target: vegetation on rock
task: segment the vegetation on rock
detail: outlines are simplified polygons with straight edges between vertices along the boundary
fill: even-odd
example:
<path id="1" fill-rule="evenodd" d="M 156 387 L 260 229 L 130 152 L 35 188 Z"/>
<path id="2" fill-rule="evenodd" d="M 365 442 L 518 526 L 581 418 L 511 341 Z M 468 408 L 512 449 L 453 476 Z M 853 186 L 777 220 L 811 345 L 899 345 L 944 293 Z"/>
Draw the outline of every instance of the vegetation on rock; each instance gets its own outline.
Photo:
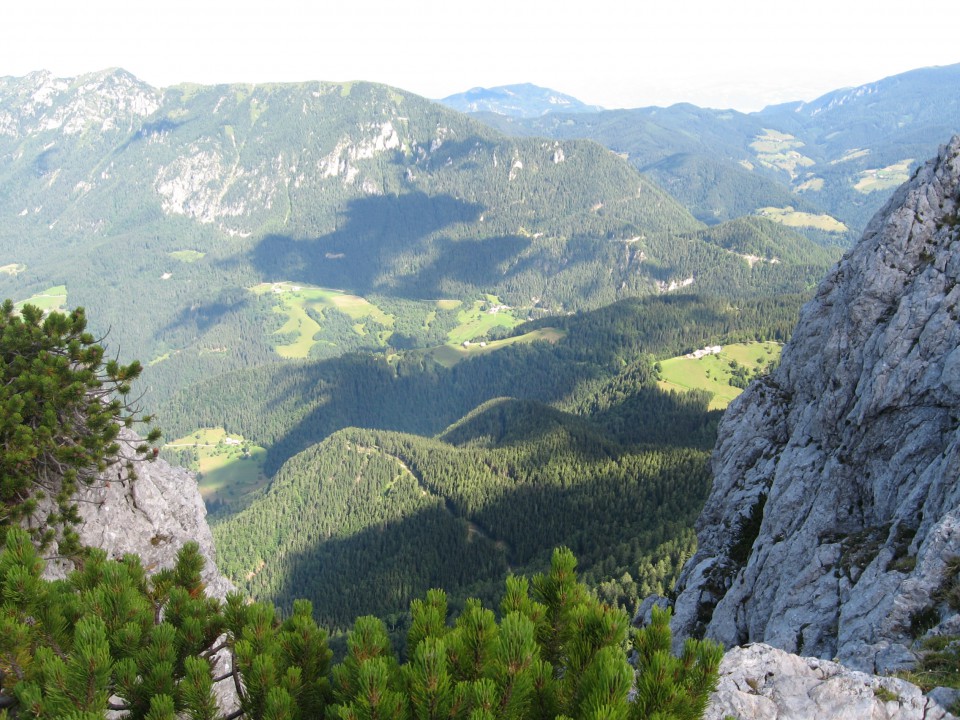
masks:
<path id="1" fill-rule="evenodd" d="M 102 475 L 109 466 L 147 453 L 160 434 L 158 429 L 151 430 L 145 441 L 124 455 L 119 438 L 120 427 L 131 427 L 135 421 L 149 421 L 129 399 L 132 382 L 140 375 L 141 365 L 135 361 L 125 366 L 104 356 L 104 349 L 86 329 L 86 315 L 81 307 L 67 314 L 52 312 L 45 315 L 41 308 L 25 303 L 18 313 L 9 299 L 0 306 L 0 499 L 0 540 L 10 526 L 25 523 L 42 548 L 58 538 L 59 552 L 67 555 L 79 549 L 70 526 L 79 520 L 73 495 L 79 485 L 103 482 Z"/>

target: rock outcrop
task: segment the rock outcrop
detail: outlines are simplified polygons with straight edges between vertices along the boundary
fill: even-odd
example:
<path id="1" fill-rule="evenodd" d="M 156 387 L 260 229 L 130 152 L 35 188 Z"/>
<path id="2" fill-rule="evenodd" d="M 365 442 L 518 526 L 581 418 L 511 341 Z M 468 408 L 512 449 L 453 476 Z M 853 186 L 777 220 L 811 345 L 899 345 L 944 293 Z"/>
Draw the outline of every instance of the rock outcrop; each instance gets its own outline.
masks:
<path id="1" fill-rule="evenodd" d="M 938 701 L 923 694 L 917 686 L 899 678 L 879 677 L 848 669 L 837 663 L 810 657 L 800 657 L 764 644 L 755 644 L 733 649 L 726 654 L 720 666 L 720 682 L 703 720 L 723 720 L 728 717 L 764 720 L 941 720 L 954 717 L 946 712 Z"/>
<path id="2" fill-rule="evenodd" d="M 137 459 L 133 461 L 135 480 L 120 463 L 108 470 L 96 484 L 81 487 L 75 497 L 82 521 L 77 528 L 81 544 L 104 549 L 110 557 L 119 558 L 126 554 L 138 554 L 148 574 L 174 566 L 178 550 L 186 543 L 195 540 L 206 562 L 201 573 L 207 595 L 223 600 L 228 593 L 236 589 L 232 582 L 219 573 L 216 565 L 213 538 L 206 520 L 206 510 L 194 475 L 182 467 L 172 466 L 161 458 L 151 460 Z M 212 674 L 221 679 L 214 684 L 214 696 L 223 715 L 230 715 L 240 706 L 234 683 L 224 679 L 232 669 L 232 655 L 226 651 L 212 655 Z M 50 579 L 64 577 L 72 567 L 61 561 L 48 560 L 43 574 Z M 132 449 L 142 442 L 132 431 L 121 430 L 121 455 L 134 456 Z"/>
<path id="3" fill-rule="evenodd" d="M 835 266 L 801 314 L 799 323 L 776 372 L 749 387 L 727 410 L 713 459 L 714 486 L 697 526 L 699 550 L 684 569 L 676 591 L 674 631 L 679 638 L 704 635 L 732 646 L 761 641 L 794 653 L 839 659 L 853 669 L 884 673 L 914 664 L 913 640 L 931 624 L 956 632 L 957 613 L 938 599 L 950 559 L 960 555 L 960 305 L 960 138 L 955 138 L 905 184 L 871 222 L 860 242 Z"/>
<path id="4" fill-rule="evenodd" d="M 235 587 L 217 569 L 212 535 L 206 520 L 206 511 L 194 475 L 183 468 L 172 466 L 161 458 L 150 461 L 134 460 L 135 481 L 130 479 L 125 469 L 116 466 L 108 471 L 99 483 L 81 488 L 76 497 L 82 521 L 77 529 L 82 544 L 106 550 L 110 556 L 119 558 L 128 553 L 139 555 L 145 568 L 150 572 L 173 566 L 179 549 L 188 541 L 196 541 L 206 562 L 202 575 L 208 595 L 222 599 Z M 64 566 L 51 562 L 47 564 L 47 576 L 62 577 L 67 570 Z M 135 447 L 141 440 L 125 430 L 122 436 L 124 446 Z"/>

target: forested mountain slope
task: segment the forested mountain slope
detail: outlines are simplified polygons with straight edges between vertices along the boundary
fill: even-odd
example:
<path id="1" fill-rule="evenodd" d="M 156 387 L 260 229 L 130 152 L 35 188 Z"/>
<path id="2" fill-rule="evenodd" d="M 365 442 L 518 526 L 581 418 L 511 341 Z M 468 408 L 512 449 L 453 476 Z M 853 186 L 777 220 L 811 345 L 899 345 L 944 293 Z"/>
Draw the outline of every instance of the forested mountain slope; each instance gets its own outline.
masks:
<path id="1" fill-rule="evenodd" d="M 556 310 L 594 307 L 622 296 L 655 292 L 655 281 L 674 274 L 670 237 L 699 226 L 678 204 L 612 154 L 591 143 L 509 139 L 460 114 L 402 91 L 366 83 L 151 88 L 121 70 L 66 81 L 41 74 L 5 79 L 0 87 L 0 247 L 0 293 L 21 300 L 64 285 L 68 304 L 86 306 L 119 345 L 176 367 L 156 369 L 160 385 L 272 359 L 270 334 L 279 327 L 268 303 L 248 290 L 260 283 L 284 280 L 409 299 L 464 298 L 492 292 L 510 305 Z M 656 277 L 629 262 L 640 253 L 657 262 Z"/>
<path id="2" fill-rule="evenodd" d="M 556 323 L 563 336 L 554 343 L 515 345 L 444 368 L 413 356 L 397 363 L 348 357 L 300 366 L 294 372 L 237 374 L 195 394 L 213 399 L 196 419 L 184 413 L 182 423 L 226 416 L 230 430 L 269 447 L 267 465 L 275 479 L 269 489 L 251 498 L 246 508 L 216 524 L 215 535 L 227 574 L 255 596 L 286 605 L 299 594 L 308 596 L 325 622 L 340 628 L 355 613 L 374 612 L 393 617 L 400 629 L 406 602 L 433 585 L 445 586 L 456 602 L 469 595 L 494 593 L 508 570 L 540 569 L 558 543 L 576 550 L 589 583 L 598 585 L 605 599 L 630 607 L 650 588 L 666 588 L 691 549 L 689 527 L 707 489 L 706 461 L 719 413 L 708 411 L 708 392 L 671 393 L 659 390 L 656 359 L 716 342 L 782 337 L 793 320 L 802 296 L 747 301 L 671 296 L 628 300 L 594 312 L 539 321 Z M 236 412 L 247 393 L 260 399 L 259 412 Z"/>
<path id="3" fill-rule="evenodd" d="M 517 334 L 548 325 L 563 333 L 556 342 L 518 343 L 444 367 L 425 354 L 413 352 L 389 359 L 382 355 L 354 354 L 328 360 L 281 365 L 273 364 L 216 377 L 181 391 L 157 409 L 172 436 L 184 434 L 195 428 L 219 424 L 268 449 L 267 468 L 272 472 L 295 454 L 345 427 L 379 428 L 435 436 L 485 402 L 500 397 L 532 400 L 579 412 L 595 412 L 576 408 L 602 407 L 607 400 L 591 400 L 608 384 L 626 376 L 632 366 L 687 352 L 710 343 L 764 339 L 785 340 L 805 296 L 795 295 L 730 302 L 727 298 L 703 298 L 679 295 L 659 298 L 629 300 L 592 312 L 561 318 L 549 318 L 517 328 Z M 628 390 L 606 390 L 627 407 L 643 376 L 627 383 Z M 660 443 L 668 433 L 657 420 L 649 429 Z"/>
<path id="4" fill-rule="evenodd" d="M 844 227 L 815 218 L 793 215 L 789 221 L 800 224 L 810 236 L 831 244 L 851 244 L 893 189 L 905 181 L 921 159 L 932 154 L 943 139 L 960 130 L 960 65 L 914 70 L 859 87 L 836 90 L 808 103 L 785 103 L 752 113 L 698 108 L 689 104 L 581 114 L 552 113 L 538 118 L 507 117 L 488 113 L 477 116 L 503 131 L 521 135 L 543 135 L 559 138 L 591 138 L 628 157 L 631 163 L 682 201 L 698 219 L 711 224 L 772 207 L 832 217 Z"/>
<path id="5" fill-rule="evenodd" d="M 540 568 L 555 543 L 580 548 L 590 582 L 605 582 L 608 598 L 630 605 L 642 584 L 663 584 L 689 549 L 688 526 L 705 492 L 704 459 L 717 421 L 705 392 L 674 396 L 658 389 L 656 360 L 716 342 L 785 338 L 802 299 L 834 255 L 769 220 L 740 220 L 707 228 L 655 183 L 595 141 L 508 137 L 473 119 L 400 90 L 370 83 L 149 87 L 119 69 L 68 81 L 41 73 L 0 81 L 0 293 L 45 305 L 86 305 L 115 353 L 143 357 L 145 399 L 177 446 L 164 454 L 193 463 L 206 432 L 240 434 L 228 441 L 260 452 L 253 485 L 270 487 L 216 507 L 224 521 L 218 535 L 235 580 L 281 602 L 324 586 L 371 588 L 384 581 L 377 568 L 403 567 L 393 551 L 414 548 L 424 553 L 419 576 L 404 577 L 382 612 L 403 613 L 408 601 L 431 585 L 494 587 L 509 566 Z M 363 592 L 339 607 L 315 606 L 339 627 L 368 607 Z M 617 496 L 633 498 L 651 511 L 608 523 Z M 270 534 L 289 516 L 307 524 L 283 543 Z M 525 540 L 515 510 L 536 519 L 538 530 Z M 570 500 L 595 503 L 597 513 L 575 516 Z M 308 529 L 325 524 L 343 545 Z M 464 475 L 464 487 L 450 487 L 447 470 Z M 473 560 L 455 570 L 456 547 Z M 249 471 L 253 454 L 239 451 Z"/>

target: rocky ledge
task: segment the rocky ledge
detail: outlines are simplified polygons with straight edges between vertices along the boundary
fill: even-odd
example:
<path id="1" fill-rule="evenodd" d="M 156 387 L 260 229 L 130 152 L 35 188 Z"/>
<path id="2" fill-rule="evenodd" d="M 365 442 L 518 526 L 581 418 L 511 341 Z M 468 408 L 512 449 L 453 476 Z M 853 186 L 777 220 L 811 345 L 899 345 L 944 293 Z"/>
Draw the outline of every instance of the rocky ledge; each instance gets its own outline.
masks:
<path id="1" fill-rule="evenodd" d="M 941 720 L 955 717 L 944 710 L 938 699 L 923 695 L 919 687 L 899 678 L 879 677 L 848 669 L 835 662 L 809 657 L 799 657 L 764 644 L 753 644 L 729 650 L 721 663 L 719 687 L 713 695 L 704 720 L 724 720 L 729 717 L 759 720 Z"/>

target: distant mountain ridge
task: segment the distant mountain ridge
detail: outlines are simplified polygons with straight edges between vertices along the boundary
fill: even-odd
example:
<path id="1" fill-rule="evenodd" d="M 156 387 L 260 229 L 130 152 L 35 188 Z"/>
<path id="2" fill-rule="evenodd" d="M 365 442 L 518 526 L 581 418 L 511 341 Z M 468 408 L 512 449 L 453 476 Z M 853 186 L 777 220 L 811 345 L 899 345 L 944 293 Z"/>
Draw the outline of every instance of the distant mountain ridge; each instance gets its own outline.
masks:
<path id="1" fill-rule="evenodd" d="M 506 133 L 568 139 L 576 137 L 593 139 L 625 157 L 679 199 L 701 221 L 714 224 L 773 205 L 818 216 L 827 215 L 843 223 L 846 229 L 824 236 L 825 223 L 795 214 L 790 221 L 801 224 L 808 237 L 846 245 L 853 242 L 895 187 L 906 180 L 921 158 L 932 155 L 943 139 L 960 131 L 960 66 L 955 65 L 917 69 L 858 87 L 832 91 L 813 101 L 778 104 L 754 113 L 700 108 L 690 104 L 577 114 L 554 112 L 538 117 L 513 117 L 479 113 L 477 117 Z"/>
<path id="2" fill-rule="evenodd" d="M 438 101 L 444 105 L 460 112 L 473 113 L 489 112 L 499 115 L 524 118 L 538 117 L 551 112 L 576 113 L 589 113 L 604 110 L 600 106 L 588 105 L 569 95 L 529 83 L 524 83 L 488 88 L 476 87 L 464 92 L 448 96 Z"/>

